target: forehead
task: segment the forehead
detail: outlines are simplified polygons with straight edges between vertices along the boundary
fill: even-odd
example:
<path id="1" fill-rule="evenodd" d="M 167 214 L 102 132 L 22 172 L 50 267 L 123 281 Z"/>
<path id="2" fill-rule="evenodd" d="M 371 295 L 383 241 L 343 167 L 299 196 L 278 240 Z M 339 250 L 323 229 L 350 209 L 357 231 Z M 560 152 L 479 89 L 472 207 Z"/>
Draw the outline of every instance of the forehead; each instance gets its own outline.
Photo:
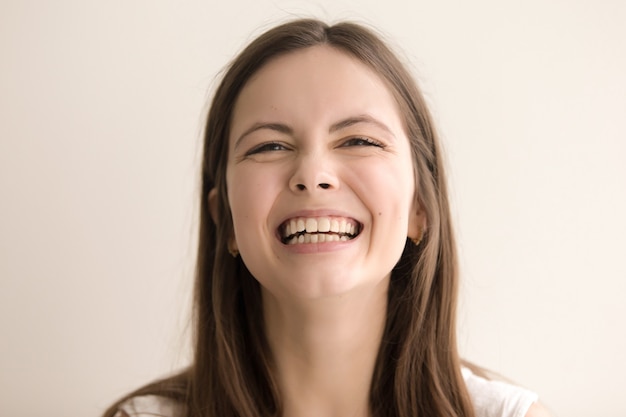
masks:
<path id="1" fill-rule="evenodd" d="M 273 59 L 265 65 L 250 78 L 240 93 L 233 114 L 231 134 L 236 135 L 238 130 L 251 123 L 274 121 L 282 119 L 305 126 L 314 122 L 330 124 L 336 119 L 364 114 L 383 119 L 393 125 L 402 125 L 397 102 L 386 81 L 367 65 L 347 53 L 327 45 L 320 45 L 299 50 Z"/>

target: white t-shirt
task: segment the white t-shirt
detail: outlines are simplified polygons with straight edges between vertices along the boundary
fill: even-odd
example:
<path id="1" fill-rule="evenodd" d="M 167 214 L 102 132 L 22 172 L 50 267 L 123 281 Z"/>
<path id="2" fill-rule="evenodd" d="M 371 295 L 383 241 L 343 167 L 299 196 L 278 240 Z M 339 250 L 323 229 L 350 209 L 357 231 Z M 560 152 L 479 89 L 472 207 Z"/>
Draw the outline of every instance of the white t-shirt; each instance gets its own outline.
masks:
<path id="1" fill-rule="evenodd" d="M 462 373 L 470 396 L 474 406 L 476 417 L 524 417 L 531 405 L 538 400 L 537 394 L 517 386 L 499 381 L 485 379 L 474 374 L 467 368 L 463 368 Z"/>
<path id="2" fill-rule="evenodd" d="M 530 391 L 507 383 L 485 379 L 474 374 L 468 368 L 463 368 L 462 371 L 477 417 L 523 417 L 531 406 L 537 399 L 537 395 Z M 173 417 L 185 417 L 185 406 L 171 399 L 154 395 L 146 395 L 134 397 L 123 403 L 115 417 Z"/>

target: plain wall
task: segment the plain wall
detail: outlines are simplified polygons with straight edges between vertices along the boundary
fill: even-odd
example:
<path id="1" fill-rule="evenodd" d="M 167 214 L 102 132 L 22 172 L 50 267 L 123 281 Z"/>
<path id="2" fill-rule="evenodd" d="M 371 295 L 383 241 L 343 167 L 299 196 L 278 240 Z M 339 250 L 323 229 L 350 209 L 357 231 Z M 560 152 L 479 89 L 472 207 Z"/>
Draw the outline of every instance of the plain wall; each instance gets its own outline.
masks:
<path id="1" fill-rule="evenodd" d="M 194 255 L 200 131 L 206 98 L 219 71 L 255 34 L 289 17 L 314 16 L 329 20 L 350 19 L 370 24 L 384 32 L 412 66 L 432 107 L 445 144 L 450 170 L 451 192 L 461 254 L 462 288 L 459 331 L 462 355 L 537 391 L 556 416 L 626 416 L 623 391 L 626 386 L 625 286 L 626 188 L 626 3 L 620 0 L 570 1 L 326 1 L 167 1 L 3 0 L 0 11 L 0 414 L 15 416 L 96 416 L 118 396 L 187 362 L 188 314 Z"/>

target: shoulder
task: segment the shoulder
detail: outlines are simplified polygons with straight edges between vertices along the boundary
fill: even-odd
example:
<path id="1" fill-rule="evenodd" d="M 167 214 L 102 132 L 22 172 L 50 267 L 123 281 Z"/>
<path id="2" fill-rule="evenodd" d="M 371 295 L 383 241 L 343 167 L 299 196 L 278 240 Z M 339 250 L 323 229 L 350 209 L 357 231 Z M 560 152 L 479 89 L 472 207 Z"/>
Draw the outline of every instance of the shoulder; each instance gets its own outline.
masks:
<path id="1" fill-rule="evenodd" d="M 133 397 L 123 402 L 119 407 L 115 417 L 184 417 L 186 410 L 185 405 L 172 399 L 166 397 L 155 395 L 143 395 Z"/>
<path id="2" fill-rule="evenodd" d="M 537 402 L 533 403 L 524 417 L 551 417 L 551 415 L 548 411 L 544 406 Z"/>
<path id="3" fill-rule="evenodd" d="M 547 411 L 537 402 L 538 398 L 537 394 L 531 391 L 511 384 L 500 381 L 486 379 L 472 373 L 469 369 L 464 367 L 462 373 L 470 396 L 475 409 L 476 417 L 549 417 Z"/>

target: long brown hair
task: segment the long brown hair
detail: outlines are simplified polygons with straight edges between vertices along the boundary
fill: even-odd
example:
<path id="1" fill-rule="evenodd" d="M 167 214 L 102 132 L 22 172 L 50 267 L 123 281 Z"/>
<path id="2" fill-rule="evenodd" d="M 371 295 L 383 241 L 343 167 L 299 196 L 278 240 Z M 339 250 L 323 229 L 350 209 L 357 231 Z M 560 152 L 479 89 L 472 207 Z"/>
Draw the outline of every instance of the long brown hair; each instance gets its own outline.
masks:
<path id="1" fill-rule="evenodd" d="M 473 409 L 461 375 L 456 339 L 457 259 L 440 148 L 431 117 L 422 95 L 410 73 L 380 38 L 370 30 L 354 23 L 341 23 L 330 26 L 317 20 L 305 19 L 282 24 L 261 35 L 239 54 L 230 65 L 214 95 L 207 118 L 204 137 L 200 229 L 194 303 L 195 335 L 194 361 L 189 368 L 176 376 L 159 381 L 132 393 L 128 396 L 151 393 L 168 396 L 186 404 L 189 417 L 276 417 L 282 414 L 281 396 L 273 375 L 273 364 L 265 336 L 259 285 L 238 256 L 234 258 L 228 253 L 227 244 L 233 228 L 227 195 L 226 173 L 229 131 L 235 101 L 246 82 L 268 61 L 281 55 L 316 45 L 328 45 L 356 58 L 375 71 L 387 84 L 399 103 L 412 152 L 419 204 L 425 212 L 428 224 L 422 241 L 417 246 L 407 239 L 404 251 L 392 273 L 389 290 L 387 319 L 370 390 L 370 407 L 373 416 L 408 417 L 420 416 L 473 417 Z M 214 222 L 209 211 L 208 194 L 214 187 L 219 192 Z"/>

